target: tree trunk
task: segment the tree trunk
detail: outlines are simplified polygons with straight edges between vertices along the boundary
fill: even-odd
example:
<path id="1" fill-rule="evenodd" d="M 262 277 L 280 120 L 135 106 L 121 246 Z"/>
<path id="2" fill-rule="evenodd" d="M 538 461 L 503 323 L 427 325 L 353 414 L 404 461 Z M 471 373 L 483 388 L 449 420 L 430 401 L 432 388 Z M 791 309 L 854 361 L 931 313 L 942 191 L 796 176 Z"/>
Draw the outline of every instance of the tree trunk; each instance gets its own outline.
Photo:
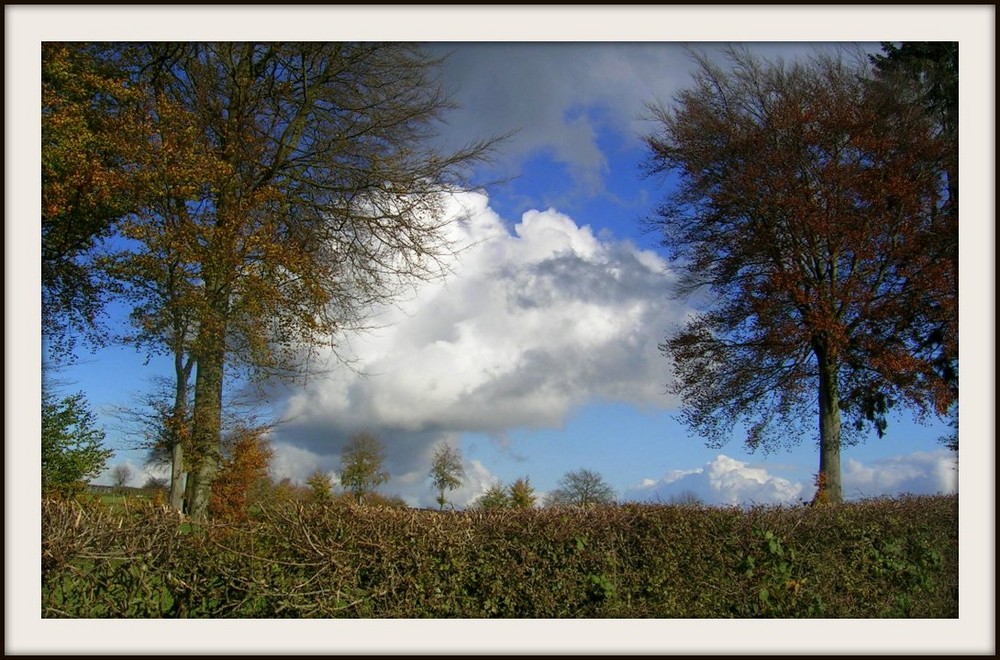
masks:
<path id="1" fill-rule="evenodd" d="M 183 446 L 178 440 L 173 444 L 172 459 L 171 481 L 170 498 L 170 507 L 177 511 L 183 511 L 185 489 L 186 485 L 184 466 L 184 455 Z"/>
<path id="2" fill-rule="evenodd" d="M 221 429 L 223 380 L 225 352 L 223 334 L 217 332 L 210 335 L 204 331 L 198 340 L 212 345 L 198 357 L 195 387 L 194 424 L 192 435 L 192 446 L 196 455 L 189 476 L 192 483 L 189 513 L 196 522 L 204 522 L 207 518 L 212 482 L 221 458 Z"/>
<path id="3" fill-rule="evenodd" d="M 819 375 L 819 420 L 820 442 L 820 462 L 817 483 L 818 489 L 813 501 L 817 503 L 827 502 L 832 503 L 839 503 L 843 501 L 841 476 L 840 439 L 841 424 L 839 404 L 838 369 L 837 359 L 826 347 L 820 346 L 814 349 L 817 359 Z"/>
<path id="4" fill-rule="evenodd" d="M 183 511 L 186 486 L 184 463 L 184 441 L 189 431 L 187 421 L 187 408 L 188 382 L 192 366 L 191 362 L 184 366 L 183 354 L 178 352 L 175 356 L 175 401 L 171 419 L 172 459 L 170 503 L 171 508 L 177 511 Z"/>

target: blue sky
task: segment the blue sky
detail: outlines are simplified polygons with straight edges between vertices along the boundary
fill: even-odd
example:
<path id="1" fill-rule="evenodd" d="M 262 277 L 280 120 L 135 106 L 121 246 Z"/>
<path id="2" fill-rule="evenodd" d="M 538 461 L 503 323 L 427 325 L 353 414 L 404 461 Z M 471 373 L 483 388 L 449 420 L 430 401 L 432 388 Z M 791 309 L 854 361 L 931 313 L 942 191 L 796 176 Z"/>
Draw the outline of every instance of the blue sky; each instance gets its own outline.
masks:
<path id="1" fill-rule="evenodd" d="M 5 7 L 7 192 L 5 318 L 6 585 L 27 607 L 11 608 L 5 645 L 10 651 L 131 651 L 151 647 L 183 651 L 386 651 L 442 650 L 630 652 L 676 651 L 973 652 L 995 650 L 994 539 L 994 141 L 981 138 L 995 135 L 995 7 L 905 6 L 894 7 L 464 7 L 285 7 L 219 8 Z M 635 177 L 640 157 L 633 113 L 645 100 L 683 84 L 685 73 L 660 42 L 875 42 L 886 39 L 961 39 L 963 226 L 961 237 L 962 336 L 961 621 L 854 621 L 778 622 L 653 621 L 477 622 L 318 622 L 318 627 L 281 622 L 213 621 L 209 629 L 180 626 L 163 629 L 155 622 L 41 622 L 37 618 L 39 515 L 36 496 L 38 453 L 39 332 L 37 225 L 15 219 L 38 217 L 38 45 L 41 40 L 135 39 L 414 39 L 448 43 L 479 41 L 630 43 L 631 55 L 588 57 L 528 57 L 529 49 L 515 49 L 509 58 L 467 52 L 448 74 L 467 110 L 450 124 L 455 139 L 483 128 L 500 133 L 505 122 L 527 126 L 497 165 L 522 175 L 513 185 L 467 201 L 482 212 L 474 229 L 494 237 L 493 254 L 521 259 L 513 274 L 555 277 L 557 270 L 540 268 L 546 246 L 562 243 L 631 275 L 632 296 L 613 290 L 638 318 L 671 319 L 665 296 L 652 296 L 644 308 L 641 283 L 662 283 L 623 242 L 655 252 L 655 240 L 638 232 L 635 220 L 650 209 L 663 190 Z M 575 398 L 560 395 L 559 380 L 548 382 L 549 406 L 527 419 L 509 415 L 518 397 L 492 399 L 505 405 L 491 412 L 465 398 L 450 428 L 423 431 L 457 433 L 472 472 L 482 482 L 528 475 L 539 490 L 549 489 L 566 469 L 597 468 L 623 494 L 646 480 L 693 489 L 718 484 L 768 484 L 773 495 L 807 483 L 818 461 L 808 442 L 789 452 L 746 456 L 736 440 L 722 450 L 710 450 L 678 425 L 664 396 L 664 360 L 648 347 L 632 365 L 634 379 L 603 365 L 604 381 L 587 380 L 586 360 L 572 360 Z M 887 438 L 844 451 L 844 468 L 867 495 L 900 487 L 877 488 L 879 475 L 929 482 L 930 464 L 939 469 L 937 431 L 895 421 Z M 450 294 L 448 306 L 424 292 L 435 304 L 417 327 L 431 333 L 436 316 L 464 321 L 452 341 L 492 340 L 478 348 L 499 369 L 504 351 L 528 342 L 536 351 L 526 365 L 545 366 L 543 349 L 573 355 L 572 344 L 546 345 L 544 340 L 560 334 L 511 335 L 499 320 L 468 313 L 467 296 Z M 148 370 L 134 356 L 114 351 L 94 356 L 71 375 L 101 408 L 129 402 Z M 337 392 L 318 387 L 295 400 L 315 418 L 299 417 L 299 445 L 284 444 L 284 470 L 300 470 L 336 456 L 320 431 L 335 429 L 316 402 L 338 403 Z M 398 476 L 392 489 L 430 497 L 421 475 L 430 439 L 413 432 L 396 447 Z M 451 294 L 478 294 L 482 305 L 505 292 L 488 253 L 466 263 L 466 284 L 450 283 Z M 422 421 L 400 419 L 391 395 L 406 395 L 412 369 L 396 375 L 379 400 L 360 382 L 343 378 L 383 419 L 401 428 Z M 603 307 L 550 295 L 550 312 L 587 312 L 597 328 Z M 393 334 L 361 344 L 372 363 L 392 358 Z M 556 230 L 515 233 L 525 211 L 540 211 L 528 225 Z M 454 367 L 453 395 L 477 375 Z M 605 337 L 638 337 L 604 323 Z M 667 328 L 651 325 L 646 340 L 659 341 Z M 516 317 L 542 325 L 560 314 Z M 448 382 L 439 378 L 437 392 L 447 392 Z"/>
<path id="2" fill-rule="evenodd" d="M 452 241 L 464 249 L 451 265 L 454 272 L 377 311 L 379 330 L 338 338 L 357 367 L 322 364 L 332 372 L 312 377 L 306 385 L 276 384 L 263 395 L 278 424 L 270 436 L 276 453 L 271 475 L 301 482 L 315 469 L 336 473 L 341 447 L 352 434 L 368 429 L 384 440 L 391 479 L 382 489 L 420 507 L 433 505 L 435 494 L 426 476 L 434 449 L 441 441 L 459 446 L 466 460 L 466 483 L 449 498 L 457 507 L 465 506 L 492 484 L 527 476 L 540 495 L 554 488 L 565 472 L 585 468 L 600 472 L 623 500 L 664 501 L 689 490 L 711 504 L 794 503 L 811 498 L 818 458 L 814 439 L 795 440 L 771 453 L 747 453 L 738 434 L 725 447 L 711 448 L 677 421 L 677 401 L 664 394 L 671 373 L 657 345 L 693 308 L 671 297 L 674 274 L 657 241 L 641 224 L 673 185 L 672 178 L 643 178 L 640 166 L 647 154 L 640 138 L 654 127 L 642 118 L 646 103 L 671 97 L 688 82 L 691 62 L 682 44 L 591 44 L 449 43 L 430 46 L 435 53 L 449 53 L 441 80 L 461 107 L 447 116 L 440 140 L 450 147 L 490 134 L 515 133 L 475 178 L 503 183 L 454 196 Z M 904 412 L 890 427 L 886 437 L 843 450 L 845 496 L 852 498 L 957 490 L 954 456 L 936 441 L 947 429 L 943 424 L 917 425 Z M 68 390 L 83 389 L 107 425 L 109 445 L 119 451 L 108 466 L 129 462 L 137 485 L 159 470 L 145 466 L 130 434 L 111 413 L 115 407 L 135 405 L 137 392 L 150 388 L 152 374 L 170 376 L 170 361 L 146 359 L 129 348 L 112 348 L 82 358 L 80 364 L 58 373 Z M 755 44 L 761 56 L 791 60 L 841 45 Z M 721 44 L 696 46 L 721 57 Z M 878 52 L 878 44 L 855 44 L 866 52 Z"/>

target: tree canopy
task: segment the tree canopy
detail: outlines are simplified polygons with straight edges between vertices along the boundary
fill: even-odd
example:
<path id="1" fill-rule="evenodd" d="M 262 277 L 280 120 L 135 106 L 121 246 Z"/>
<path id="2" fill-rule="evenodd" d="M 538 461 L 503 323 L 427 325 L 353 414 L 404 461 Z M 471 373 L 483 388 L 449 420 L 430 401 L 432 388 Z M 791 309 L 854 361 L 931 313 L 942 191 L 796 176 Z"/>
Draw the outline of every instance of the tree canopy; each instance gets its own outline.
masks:
<path id="1" fill-rule="evenodd" d="M 829 500 L 841 500 L 840 445 L 857 441 L 867 426 L 883 434 L 889 410 L 905 404 L 921 414 L 944 414 L 956 400 L 957 390 L 942 374 L 941 353 L 957 343 L 957 260 L 940 259 L 942 239 L 957 243 L 944 165 L 949 157 L 949 144 L 939 136 L 934 119 L 898 84 L 882 77 L 878 85 L 862 61 L 850 63 L 841 57 L 818 56 L 804 63 L 763 62 L 745 50 L 731 49 L 728 70 L 698 54 L 694 86 L 680 93 L 673 103 L 649 106 L 658 130 L 647 137 L 649 173 L 679 175 L 679 183 L 651 220 L 682 273 L 680 295 L 707 290 L 711 301 L 661 346 L 676 370 L 672 392 L 681 396 L 683 419 L 716 446 L 725 443 L 738 426 L 745 429 L 745 443 L 751 450 L 818 436 L 820 451 L 819 483 Z M 818 435 L 807 432 L 808 420 L 819 415 Z M 842 428 L 842 413 L 852 422 Z"/>
<path id="2" fill-rule="evenodd" d="M 177 364 L 176 420 L 187 418 L 185 386 L 193 371 L 194 385 L 190 453 L 178 459 L 191 464 L 191 513 L 205 516 L 215 473 L 222 460 L 222 396 L 226 375 L 234 368 L 259 379 L 300 375 L 318 344 L 334 347 L 343 330 L 364 326 L 374 304 L 388 302 L 415 280 L 439 275 L 439 259 L 450 252 L 443 209 L 446 196 L 467 182 L 470 165 L 486 156 L 496 140 L 488 139 L 448 153 L 436 148 L 434 138 L 451 104 L 434 76 L 439 63 L 416 45 L 401 43 L 149 43 L 71 44 L 42 53 L 58 98 L 83 99 L 66 109 L 45 96 L 43 155 L 47 195 L 62 203 L 46 203 L 46 227 L 71 228 L 79 215 L 88 221 L 83 238 L 71 245 L 70 255 L 87 253 L 97 237 L 113 235 L 98 265 L 111 290 L 132 306 L 133 343 L 172 353 Z M 76 182 L 92 173 L 102 175 L 100 186 L 82 185 L 102 202 L 77 208 L 57 182 Z M 62 73 L 62 61 L 102 74 L 82 78 L 89 86 L 78 92 Z M 67 175 L 61 162 L 78 155 L 76 140 L 93 147 Z M 57 278 L 58 259 L 47 260 L 46 277 Z M 93 273 L 88 264 L 77 279 L 84 290 Z M 61 123 L 48 117 L 69 116 Z"/>
<path id="3" fill-rule="evenodd" d="M 616 500 L 616 494 L 612 486 L 606 483 L 603 478 L 598 472 L 587 469 L 582 469 L 566 473 L 560 480 L 557 488 L 548 494 L 547 502 L 548 506 L 590 506 L 604 504 L 613 504 Z"/>
<path id="4" fill-rule="evenodd" d="M 92 263 L 94 247 L 113 233 L 115 223 L 135 208 L 137 193 L 127 166 L 135 112 L 131 111 L 134 95 L 124 83 L 119 71 L 100 57 L 99 49 L 89 44 L 46 42 L 42 44 L 41 153 L 42 196 L 41 236 L 42 330 L 51 355 L 62 358 L 70 356 L 78 333 L 100 343 L 99 316 L 107 297 Z"/>
<path id="5" fill-rule="evenodd" d="M 438 492 L 437 501 L 442 510 L 447 502 L 445 492 L 459 488 L 462 484 L 462 480 L 465 475 L 461 452 L 458 448 L 443 442 L 435 451 L 429 476 Z"/>
<path id="6" fill-rule="evenodd" d="M 104 431 L 96 426 L 96 419 L 89 407 L 83 394 L 79 393 L 57 400 L 51 391 L 43 391 L 41 415 L 41 481 L 43 494 L 70 495 L 80 491 L 86 486 L 87 481 L 100 475 L 113 452 L 103 447 Z"/>
<path id="7" fill-rule="evenodd" d="M 362 503 L 366 495 L 370 495 L 382 484 L 388 481 L 390 475 L 384 470 L 385 452 L 383 444 L 374 434 L 363 432 L 352 437 L 341 453 L 341 467 L 338 474 L 341 486 L 352 494 Z"/>

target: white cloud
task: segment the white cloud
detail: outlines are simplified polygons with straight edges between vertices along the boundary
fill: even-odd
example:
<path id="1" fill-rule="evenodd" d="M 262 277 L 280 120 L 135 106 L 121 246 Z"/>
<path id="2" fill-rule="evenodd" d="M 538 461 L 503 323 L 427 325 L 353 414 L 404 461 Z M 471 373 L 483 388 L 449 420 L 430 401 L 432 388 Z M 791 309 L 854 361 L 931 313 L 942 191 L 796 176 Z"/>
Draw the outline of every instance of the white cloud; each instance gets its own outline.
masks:
<path id="1" fill-rule="evenodd" d="M 456 196 L 454 211 L 466 217 L 452 225 L 453 241 L 465 246 L 445 279 L 422 286 L 411 299 L 379 311 L 380 329 L 348 338 L 354 370 L 331 363 L 331 373 L 287 394 L 284 422 L 276 427 L 273 440 L 298 448 L 282 452 L 290 471 L 299 462 L 334 457 L 349 436 L 361 430 L 373 431 L 386 444 L 394 478 L 429 469 L 432 444 L 468 431 L 497 435 L 516 428 L 560 427 L 572 411 L 596 399 L 665 407 L 675 403 L 663 394 L 669 368 L 657 347 L 666 329 L 684 315 L 684 309 L 667 297 L 671 279 L 661 258 L 626 243 L 603 240 L 555 210 L 526 212 L 510 231 L 489 207 L 485 195 L 466 192 Z"/>
<path id="2" fill-rule="evenodd" d="M 803 495 L 805 488 L 803 484 L 770 474 L 766 468 L 756 467 L 721 454 L 701 468 L 690 470 L 673 470 L 657 480 L 645 479 L 637 486 L 626 491 L 624 499 L 638 501 L 669 502 L 673 497 L 692 492 L 707 505 L 787 504 L 798 502 Z"/>
<path id="3" fill-rule="evenodd" d="M 773 475 L 769 466 L 752 467 L 746 463 L 720 454 L 714 460 L 699 468 L 688 470 L 672 470 L 659 479 L 646 478 L 625 493 L 625 500 L 663 502 L 686 493 L 693 493 L 707 504 L 738 505 L 761 504 L 790 504 L 811 500 L 815 491 L 813 484 Z M 920 452 L 878 460 L 869 465 L 852 458 L 845 460 L 842 472 L 842 488 L 846 501 L 875 497 L 893 497 L 905 494 L 925 495 L 957 492 L 958 475 L 953 453 L 945 450 L 930 452 Z"/>
<path id="4" fill-rule="evenodd" d="M 958 474 L 955 453 L 943 449 L 930 452 L 920 452 L 878 460 L 867 466 L 856 459 L 847 459 L 842 470 L 843 491 L 846 498 L 856 499 L 888 495 L 954 493 L 958 491 Z"/>

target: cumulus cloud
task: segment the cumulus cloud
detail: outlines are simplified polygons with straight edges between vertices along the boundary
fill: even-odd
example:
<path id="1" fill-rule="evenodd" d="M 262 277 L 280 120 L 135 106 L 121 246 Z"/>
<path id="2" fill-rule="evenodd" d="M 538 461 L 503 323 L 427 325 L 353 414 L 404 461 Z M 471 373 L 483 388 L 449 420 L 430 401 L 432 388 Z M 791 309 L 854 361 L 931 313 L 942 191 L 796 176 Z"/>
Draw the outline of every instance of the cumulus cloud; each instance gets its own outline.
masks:
<path id="1" fill-rule="evenodd" d="M 659 479 L 646 479 L 637 486 L 626 491 L 624 499 L 634 501 L 668 502 L 673 498 L 692 493 L 706 504 L 717 505 L 785 504 L 798 502 L 805 492 L 804 484 L 771 474 L 766 468 L 754 467 L 744 462 L 720 454 L 712 461 L 699 468 L 688 470 L 673 470 Z"/>
<path id="2" fill-rule="evenodd" d="M 756 467 L 720 454 L 712 461 L 701 467 L 688 470 L 673 470 L 658 479 L 647 478 L 626 492 L 625 499 L 635 501 L 667 502 L 687 494 L 694 494 L 705 504 L 738 505 L 767 504 L 791 504 L 812 499 L 816 489 L 812 483 L 777 476 L 771 473 L 774 468 Z M 924 495 L 956 493 L 958 488 L 957 464 L 953 452 L 941 451 L 921 452 L 874 461 L 869 466 L 853 458 L 846 459 L 842 469 L 842 486 L 845 499 L 852 500 L 876 497 L 893 497 L 905 494 Z"/>
<path id="3" fill-rule="evenodd" d="M 660 257 L 627 243 L 603 240 L 565 215 L 553 210 L 527 212 L 509 229 L 480 193 L 461 193 L 455 197 L 454 213 L 464 220 L 453 224 L 454 242 L 464 246 L 444 279 L 423 285 L 411 299 L 379 311 L 380 329 L 350 337 L 352 369 L 333 364 L 330 373 L 287 395 L 283 422 L 273 432 L 279 460 L 300 477 L 310 459 L 332 466 L 349 435 L 366 430 L 377 434 L 387 446 L 389 468 L 400 487 L 424 479 L 435 443 L 456 438 L 465 431 L 499 436 L 515 428 L 551 428 L 561 426 L 574 409 L 596 400 L 625 402 L 648 406 L 670 406 L 674 402 L 663 394 L 668 369 L 657 348 L 665 330 L 683 316 L 685 310 L 667 296 L 672 277 Z"/>
<path id="4" fill-rule="evenodd" d="M 842 470 L 844 496 L 855 499 L 902 494 L 947 494 L 956 493 L 958 489 L 957 459 L 954 453 L 944 449 L 930 452 L 920 452 L 878 460 L 868 465 L 854 459 L 847 459 Z"/>

